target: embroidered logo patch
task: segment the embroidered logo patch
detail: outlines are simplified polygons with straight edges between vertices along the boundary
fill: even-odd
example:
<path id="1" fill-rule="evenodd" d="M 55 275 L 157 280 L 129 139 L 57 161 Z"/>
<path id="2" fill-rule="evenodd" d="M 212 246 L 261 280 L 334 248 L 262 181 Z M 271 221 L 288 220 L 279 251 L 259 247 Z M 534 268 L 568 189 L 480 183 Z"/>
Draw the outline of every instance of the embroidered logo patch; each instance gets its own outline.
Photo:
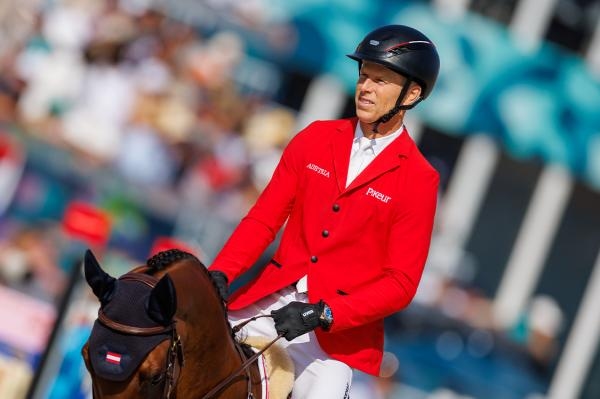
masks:
<path id="1" fill-rule="evenodd" d="M 310 163 L 306 165 L 306 168 L 324 176 L 328 178 L 330 177 L 330 172 L 312 163 Z"/>
<path id="2" fill-rule="evenodd" d="M 111 351 L 107 352 L 105 358 L 106 362 L 114 364 L 120 364 L 122 356 L 120 354 L 113 352 L 109 352 Z"/>
<path id="3" fill-rule="evenodd" d="M 370 186 L 365 194 L 374 198 L 387 204 L 391 199 L 391 197 L 375 190 L 372 188 Z"/>

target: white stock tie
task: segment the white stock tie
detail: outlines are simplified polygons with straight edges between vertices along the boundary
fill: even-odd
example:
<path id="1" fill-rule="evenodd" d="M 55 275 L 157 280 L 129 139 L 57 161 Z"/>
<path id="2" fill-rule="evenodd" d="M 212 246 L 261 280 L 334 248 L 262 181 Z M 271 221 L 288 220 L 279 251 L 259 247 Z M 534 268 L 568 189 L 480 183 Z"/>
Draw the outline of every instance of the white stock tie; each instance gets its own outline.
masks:
<path id="1" fill-rule="evenodd" d="M 374 158 L 375 156 L 373 149 L 374 140 L 368 138 L 363 136 L 359 140 L 357 149 L 353 153 L 350 159 L 348 173 L 347 178 L 346 187 L 362 172 Z"/>

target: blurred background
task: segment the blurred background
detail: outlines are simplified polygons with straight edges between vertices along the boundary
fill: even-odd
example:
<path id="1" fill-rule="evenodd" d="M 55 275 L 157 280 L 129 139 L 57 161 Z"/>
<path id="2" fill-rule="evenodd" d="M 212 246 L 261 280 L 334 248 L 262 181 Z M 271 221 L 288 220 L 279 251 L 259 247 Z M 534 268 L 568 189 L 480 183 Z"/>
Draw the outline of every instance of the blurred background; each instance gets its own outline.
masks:
<path id="1" fill-rule="evenodd" d="M 388 319 L 385 366 L 377 379 L 356 372 L 351 398 L 466 399 L 591 399 L 600 397 L 599 313 L 600 287 L 600 1 L 590 0 L 176 0 L 4 0 L 0 1 L 0 370 L 0 398 L 90 398 L 90 384 L 79 354 L 99 305 L 81 281 L 79 263 L 85 248 L 92 248 L 112 275 L 120 275 L 164 247 L 185 247 L 208 265 L 241 217 L 245 214 L 266 183 L 287 141 L 312 120 L 352 116 L 356 63 L 346 58 L 366 33 L 379 26 L 398 22 L 421 29 L 437 44 L 443 65 L 433 96 L 409 113 L 406 123 L 414 139 L 441 176 L 439 207 L 429 260 L 417 296 L 409 308 Z"/>

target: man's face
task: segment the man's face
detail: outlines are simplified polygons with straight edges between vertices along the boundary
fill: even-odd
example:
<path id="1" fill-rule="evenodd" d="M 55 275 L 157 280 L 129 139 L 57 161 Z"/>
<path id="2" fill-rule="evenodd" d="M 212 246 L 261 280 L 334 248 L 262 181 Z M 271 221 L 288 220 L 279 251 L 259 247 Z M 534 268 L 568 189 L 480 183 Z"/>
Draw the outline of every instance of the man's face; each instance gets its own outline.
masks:
<path id="1" fill-rule="evenodd" d="M 363 61 L 358 80 L 356 85 L 355 96 L 356 115 L 362 122 L 369 123 L 374 122 L 393 108 L 400 94 L 402 87 L 406 80 L 403 76 L 379 64 Z"/>

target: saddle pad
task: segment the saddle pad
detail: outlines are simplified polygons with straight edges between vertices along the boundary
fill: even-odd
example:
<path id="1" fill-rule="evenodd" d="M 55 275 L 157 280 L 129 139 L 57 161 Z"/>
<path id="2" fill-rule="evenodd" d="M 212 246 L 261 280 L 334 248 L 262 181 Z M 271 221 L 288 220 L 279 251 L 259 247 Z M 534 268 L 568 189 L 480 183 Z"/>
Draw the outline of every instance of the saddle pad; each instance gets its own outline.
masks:
<path id="1" fill-rule="evenodd" d="M 264 368 L 259 362 L 259 367 L 263 380 L 263 399 L 286 399 L 292 390 L 294 382 L 294 365 L 289 355 L 285 349 L 275 344 L 263 353 L 264 362 Z M 257 352 L 262 349 L 271 341 L 264 337 L 247 337 L 243 342 L 250 346 Z M 266 382 L 264 380 L 266 373 Z"/>

